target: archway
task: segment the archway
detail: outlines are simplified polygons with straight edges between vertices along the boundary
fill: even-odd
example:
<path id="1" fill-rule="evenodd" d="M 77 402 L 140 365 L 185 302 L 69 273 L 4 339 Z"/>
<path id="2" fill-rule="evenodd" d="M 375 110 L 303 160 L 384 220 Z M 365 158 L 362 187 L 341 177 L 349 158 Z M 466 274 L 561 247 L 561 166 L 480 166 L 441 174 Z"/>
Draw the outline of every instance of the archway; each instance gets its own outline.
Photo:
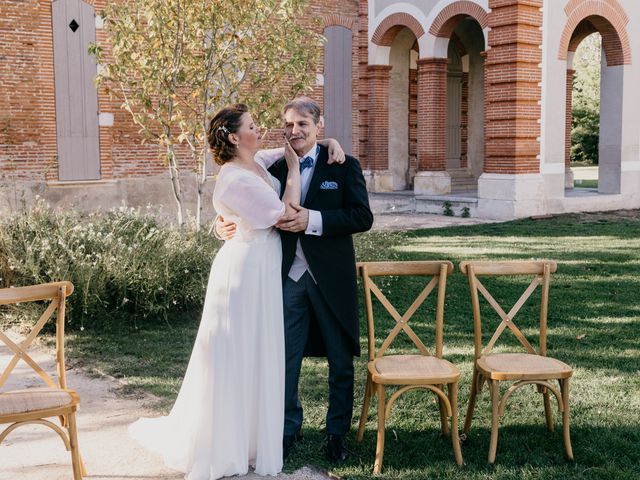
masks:
<path id="1" fill-rule="evenodd" d="M 598 165 L 598 193 L 609 194 L 616 194 L 621 192 L 622 129 L 622 119 L 624 64 L 629 55 L 624 46 L 622 37 L 614 26 L 608 19 L 598 15 L 591 15 L 578 22 L 566 43 L 567 74 L 566 83 L 567 87 L 565 149 L 565 187 L 569 187 L 567 192 L 571 191 L 573 176 L 570 169 L 572 100 L 575 70 L 573 63 L 576 50 L 585 39 L 596 32 L 602 36 L 602 48 L 600 74 Z"/>
<path id="2" fill-rule="evenodd" d="M 477 186 L 477 179 L 483 171 L 484 159 L 484 58 L 482 54 L 484 50 L 484 36 L 480 24 L 470 16 L 457 23 L 451 34 L 448 46 L 448 60 L 446 94 L 447 101 L 445 143 L 445 160 L 446 170 L 451 177 L 451 191 L 462 191 L 475 190 Z"/>
<path id="3" fill-rule="evenodd" d="M 367 115 L 367 165 L 369 169 L 367 180 L 370 189 L 374 191 L 405 190 L 411 186 L 416 163 L 416 155 L 417 117 L 415 108 L 417 95 L 416 64 L 418 44 L 417 39 L 421 38 L 425 33 L 420 23 L 408 13 L 394 13 L 383 19 L 374 30 L 369 51 L 370 64 L 367 66 L 369 111 Z"/>
<path id="4" fill-rule="evenodd" d="M 389 63 L 391 67 L 389 85 L 389 167 L 392 178 L 392 190 L 405 190 L 411 188 L 417 165 L 415 148 L 416 122 L 415 114 L 417 89 L 416 62 L 418 57 L 417 46 L 417 40 L 412 31 L 407 28 L 402 28 L 396 35 L 390 46 L 389 57 Z"/>
<path id="5" fill-rule="evenodd" d="M 414 192 L 423 195 L 440 195 L 456 191 L 477 189 L 477 180 L 470 172 L 479 167 L 478 175 L 482 172 L 484 153 L 484 71 L 485 29 L 488 25 L 488 13 L 477 3 L 463 0 L 448 4 L 438 13 L 429 29 L 429 34 L 420 40 L 421 57 L 418 61 L 418 161 L 419 169 L 414 182 Z M 479 144 L 470 149 L 472 138 Z M 474 157 L 472 163 L 470 156 L 472 150 Z"/>

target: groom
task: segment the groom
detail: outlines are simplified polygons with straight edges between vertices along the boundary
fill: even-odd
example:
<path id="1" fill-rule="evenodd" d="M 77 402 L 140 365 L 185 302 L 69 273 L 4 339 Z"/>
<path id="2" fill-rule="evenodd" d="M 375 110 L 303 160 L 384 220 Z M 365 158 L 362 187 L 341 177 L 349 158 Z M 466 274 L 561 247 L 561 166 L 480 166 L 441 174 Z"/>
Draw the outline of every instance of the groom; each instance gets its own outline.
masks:
<path id="1" fill-rule="evenodd" d="M 280 229 L 283 254 L 282 266 L 286 367 L 285 380 L 285 419 L 282 456 L 287 457 L 297 442 L 302 439 L 303 410 L 298 397 L 298 383 L 303 356 L 326 356 L 329 364 L 329 405 L 326 417 L 327 455 L 331 461 L 342 461 L 348 456 L 342 440 L 350 427 L 352 417 L 354 376 L 353 355 L 360 355 L 355 259 L 351 234 L 370 230 L 373 220 L 364 179 L 359 163 L 355 158 L 348 156 L 343 164 L 328 163 L 328 150 L 316 142 L 322 125 L 320 107 L 308 97 L 299 97 L 284 105 L 285 137 L 300 158 L 302 192 L 300 206 L 295 213 L 282 218 L 276 226 Z M 270 174 L 279 179 L 284 191 L 288 171 L 286 161 L 282 159 L 271 165 Z M 225 240 L 231 237 L 223 231 L 221 224 L 215 227 Z"/>
<path id="2" fill-rule="evenodd" d="M 326 356 L 329 364 L 329 405 L 326 417 L 327 455 L 331 461 L 344 460 L 347 455 L 342 439 L 350 428 L 353 406 L 353 391 L 354 379 L 353 356 L 360 354 L 355 259 L 351 234 L 370 230 L 373 220 L 364 179 L 359 163 L 355 158 L 348 156 L 343 164 L 328 164 L 328 150 L 316 143 L 321 127 L 320 107 L 311 98 L 299 97 L 284 105 L 285 136 L 300 158 L 302 191 L 301 206 L 295 213 L 280 220 L 277 225 L 281 232 L 286 366 L 285 383 L 285 417 L 283 451 L 285 458 L 302 435 L 303 412 L 298 396 L 298 382 L 303 356 Z M 282 158 L 271 167 L 270 172 L 285 186 L 287 174 L 287 162 Z"/>

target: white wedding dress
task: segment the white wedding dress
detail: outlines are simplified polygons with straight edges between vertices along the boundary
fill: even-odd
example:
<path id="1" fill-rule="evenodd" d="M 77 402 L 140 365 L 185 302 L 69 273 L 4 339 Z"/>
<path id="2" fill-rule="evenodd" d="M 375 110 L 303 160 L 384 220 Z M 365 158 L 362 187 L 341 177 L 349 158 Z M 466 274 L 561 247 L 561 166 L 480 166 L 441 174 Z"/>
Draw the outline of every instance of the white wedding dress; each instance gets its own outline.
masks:
<path id="1" fill-rule="evenodd" d="M 147 449 L 161 453 L 167 465 L 185 473 L 189 480 L 213 480 L 221 477 L 247 473 L 251 465 L 259 475 L 276 475 L 282 469 L 282 441 L 284 417 L 284 376 L 285 368 L 281 268 L 282 255 L 279 234 L 272 226 L 286 209 L 278 196 L 279 182 L 269 175 L 272 185 L 251 172 L 232 164 L 226 164 L 220 169 L 213 196 L 214 205 L 217 212 L 238 225 L 235 236 L 220 249 L 212 264 L 201 321 L 193 350 L 179 394 L 169 415 L 165 417 L 139 420 L 129 427 L 130 434 Z"/>

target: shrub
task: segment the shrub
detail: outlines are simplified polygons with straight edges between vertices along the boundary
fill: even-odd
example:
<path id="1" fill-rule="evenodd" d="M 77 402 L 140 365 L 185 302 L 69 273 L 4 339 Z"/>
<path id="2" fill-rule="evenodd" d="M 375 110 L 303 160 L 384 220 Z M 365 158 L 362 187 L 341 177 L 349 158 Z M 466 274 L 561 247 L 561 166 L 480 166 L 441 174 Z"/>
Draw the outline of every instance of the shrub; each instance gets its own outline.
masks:
<path id="1" fill-rule="evenodd" d="M 67 321 L 71 328 L 102 330 L 124 326 L 135 328 L 146 324 L 199 318 L 197 312 L 202 306 L 212 260 L 221 243 L 207 233 L 196 233 L 195 226 L 186 228 L 182 236 L 177 228 L 161 224 L 151 212 L 122 207 L 108 212 L 85 215 L 73 212 L 52 211 L 40 200 L 30 211 L 8 217 L 0 222 L 0 286 L 18 286 L 62 280 L 72 281 L 76 289 L 68 300 Z M 354 236 L 354 241 L 358 260 L 393 260 L 392 247 L 402 243 L 405 234 L 399 232 L 368 232 Z"/>
<path id="2" fill-rule="evenodd" d="M 447 201 L 446 200 L 443 204 L 443 215 L 448 216 L 454 216 L 454 211 L 453 211 L 451 202 Z"/>
<path id="3" fill-rule="evenodd" d="M 150 213 L 123 207 L 103 214 L 96 213 L 87 215 L 71 212 L 50 211 L 40 200 L 30 211 L 11 216 L 2 220 L 0 232 L 0 269 L 2 286 L 15 286 L 61 280 L 69 280 L 75 284 L 75 290 L 68 303 L 68 323 L 73 328 L 105 328 L 124 323 L 137 328 L 139 322 L 167 321 L 169 317 L 176 317 L 182 312 L 190 312 L 201 307 L 212 259 L 219 245 L 218 241 L 206 234 L 198 234 L 188 227 L 182 237 L 177 229 L 162 224 Z"/>

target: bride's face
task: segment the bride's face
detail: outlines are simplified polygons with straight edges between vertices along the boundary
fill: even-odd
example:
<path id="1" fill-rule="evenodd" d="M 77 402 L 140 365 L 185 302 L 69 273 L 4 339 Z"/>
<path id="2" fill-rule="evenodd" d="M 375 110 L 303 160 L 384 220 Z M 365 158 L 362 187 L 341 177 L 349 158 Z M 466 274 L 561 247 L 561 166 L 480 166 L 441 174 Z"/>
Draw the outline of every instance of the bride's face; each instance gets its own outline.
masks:
<path id="1" fill-rule="evenodd" d="M 241 125 L 236 134 L 238 138 L 238 144 L 239 148 L 252 152 L 258 151 L 260 147 L 261 141 L 259 128 L 257 126 L 254 122 L 250 113 L 246 112 L 241 116 Z"/>

